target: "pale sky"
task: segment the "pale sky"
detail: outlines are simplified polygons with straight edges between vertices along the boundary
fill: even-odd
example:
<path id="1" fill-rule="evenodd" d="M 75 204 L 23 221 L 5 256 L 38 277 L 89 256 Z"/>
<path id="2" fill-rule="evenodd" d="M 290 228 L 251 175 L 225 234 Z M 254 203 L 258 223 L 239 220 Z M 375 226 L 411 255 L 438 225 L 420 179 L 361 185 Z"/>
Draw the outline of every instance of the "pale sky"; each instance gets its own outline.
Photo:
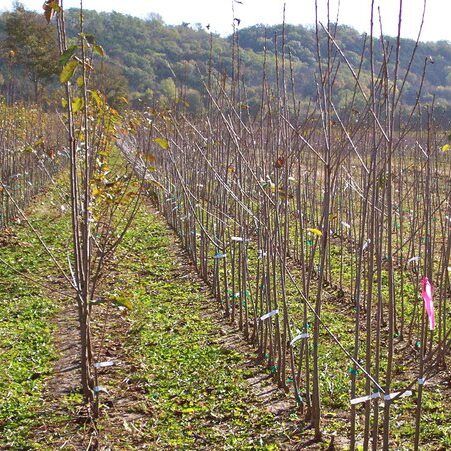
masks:
<path id="1" fill-rule="evenodd" d="M 314 0 L 241 0 L 242 5 L 233 0 L 84 0 L 85 9 L 95 9 L 99 11 L 116 11 L 146 18 L 151 12 L 160 14 L 167 24 L 179 24 L 183 22 L 207 24 L 211 24 L 211 30 L 223 35 L 230 34 L 232 27 L 232 1 L 234 2 L 235 16 L 241 19 L 241 27 L 247 27 L 258 23 L 269 24 L 281 23 L 282 19 L 283 4 L 286 3 L 286 22 L 294 24 L 310 25 L 314 23 Z M 422 36 L 422 41 L 451 40 L 451 0 L 427 0 L 426 16 Z M 341 3 L 339 22 L 352 26 L 361 32 L 369 30 L 371 0 L 330 0 L 333 10 L 332 18 L 336 17 L 337 3 Z M 404 9 L 402 35 L 407 38 L 416 38 L 421 18 L 424 0 L 402 0 Z M 375 0 L 375 5 L 380 6 L 383 19 L 384 34 L 389 35 L 396 35 L 398 18 L 399 0 Z M 22 0 L 26 7 L 38 10 L 42 7 L 43 0 Z M 12 0 L 0 0 L 0 9 L 7 9 L 12 5 Z M 66 8 L 80 5 L 78 0 L 63 0 Z M 319 4 L 325 5 L 327 0 L 318 0 Z M 324 10 L 321 19 L 325 21 Z"/>

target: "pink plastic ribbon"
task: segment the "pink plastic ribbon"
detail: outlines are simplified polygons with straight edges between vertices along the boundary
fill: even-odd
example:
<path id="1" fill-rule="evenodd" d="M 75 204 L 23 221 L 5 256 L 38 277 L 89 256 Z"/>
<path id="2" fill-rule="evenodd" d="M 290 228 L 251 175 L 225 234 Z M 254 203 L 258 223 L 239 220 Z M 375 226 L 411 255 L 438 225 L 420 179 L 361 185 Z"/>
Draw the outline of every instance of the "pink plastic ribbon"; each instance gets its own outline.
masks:
<path id="1" fill-rule="evenodd" d="M 425 304 L 425 308 L 429 319 L 429 327 L 431 331 L 435 328 L 435 315 L 433 301 L 433 288 L 431 284 L 426 276 L 421 279 L 422 289 L 421 294 Z"/>

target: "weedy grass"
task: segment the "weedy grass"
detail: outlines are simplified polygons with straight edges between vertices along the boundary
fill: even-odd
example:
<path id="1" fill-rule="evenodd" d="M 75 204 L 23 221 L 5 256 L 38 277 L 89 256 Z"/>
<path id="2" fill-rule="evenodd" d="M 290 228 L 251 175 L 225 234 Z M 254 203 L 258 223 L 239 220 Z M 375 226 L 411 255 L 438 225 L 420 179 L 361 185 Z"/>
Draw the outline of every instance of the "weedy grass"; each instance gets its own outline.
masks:
<path id="1" fill-rule="evenodd" d="M 131 382 L 143 387 L 146 404 L 146 425 L 142 431 L 144 442 L 159 449 L 277 449 L 289 436 L 293 441 L 297 438 L 290 424 L 302 418 L 294 411 L 290 418 L 273 415 L 252 392 L 246 379 L 252 376 L 243 354 L 221 342 L 221 328 L 211 317 L 208 303 L 215 303 L 178 256 L 172 235 L 161 218 L 142 206 L 133 225 L 119 249 L 117 277 L 110 293 L 119 306 L 130 306 L 129 318 L 131 322 L 130 341 L 123 344 L 136 362 L 137 371 L 131 375 Z M 59 302 L 26 277 L 36 278 L 47 285 L 58 284 L 56 267 L 26 224 L 14 226 L 13 233 L 1 240 L 0 257 L 16 270 L 0 263 L 0 389 L 4 395 L 0 399 L 0 448 L 17 449 L 35 448 L 32 434 L 42 420 L 42 399 L 45 379 L 51 372 L 56 352 L 52 344 L 53 326 L 51 320 L 59 307 Z M 321 383 L 324 394 L 325 431 L 346 437 L 348 425 L 346 411 L 349 407 L 349 365 L 324 332 L 321 336 Z M 70 219 L 62 213 L 56 195 L 51 193 L 34 205 L 30 220 L 60 261 L 65 260 L 70 229 Z M 440 387 L 430 386 L 424 394 L 424 420 L 422 424 L 422 439 L 426 449 L 451 447 L 448 409 Z M 397 446 L 410 441 L 414 431 L 412 417 L 415 407 L 415 396 L 398 402 L 394 408 L 392 435 Z M 324 303 L 323 317 L 333 332 L 339 336 L 351 352 L 353 332 L 348 308 L 337 309 L 336 301 Z M 61 401 L 71 406 L 81 404 L 80 395 L 69 395 Z M 47 421 L 63 426 L 71 418 L 50 416 Z M 358 376 L 359 395 L 363 393 L 363 375 Z M 353 275 L 345 270 L 344 281 Z"/>
<path id="2" fill-rule="evenodd" d="M 162 219 L 142 208 L 133 227 L 128 233 L 123 246 L 128 249 L 127 258 L 121 258 L 122 271 L 127 271 L 126 283 L 121 289 L 122 295 L 133 300 L 133 308 L 130 314 L 133 321 L 132 331 L 136 342 L 135 354 L 140 369 L 133 377 L 145 386 L 145 396 L 151 400 L 152 410 L 145 432 L 150 442 L 162 449 L 194 449 L 198 447 L 212 449 L 277 449 L 279 443 L 285 440 L 284 433 L 286 425 L 267 410 L 253 395 L 245 379 L 251 376 L 244 364 L 246 358 L 233 349 L 222 346 L 219 342 L 221 331 L 207 312 L 206 303 L 213 302 L 199 284 L 181 264 L 171 243 L 173 239 Z"/>
<path id="3" fill-rule="evenodd" d="M 53 326 L 51 320 L 58 308 L 58 301 L 49 296 L 48 292 L 29 279 L 39 280 L 41 284 L 50 286 L 50 280 L 55 278 L 54 264 L 26 223 L 22 222 L 7 231 L 0 231 L 4 238 L 0 247 L 0 257 L 5 263 L 0 262 L 0 390 L 0 449 L 26 449 L 29 445 L 28 434 L 39 422 L 38 409 L 41 403 L 44 380 L 52 369 L 52 362 L 56 355 L 52 343 Z M 56 254 L 61 250 L 68 225 L 66 218 L 50 205 L 51 200 L 42 198 L 34 207 L 29 220 Z"/>

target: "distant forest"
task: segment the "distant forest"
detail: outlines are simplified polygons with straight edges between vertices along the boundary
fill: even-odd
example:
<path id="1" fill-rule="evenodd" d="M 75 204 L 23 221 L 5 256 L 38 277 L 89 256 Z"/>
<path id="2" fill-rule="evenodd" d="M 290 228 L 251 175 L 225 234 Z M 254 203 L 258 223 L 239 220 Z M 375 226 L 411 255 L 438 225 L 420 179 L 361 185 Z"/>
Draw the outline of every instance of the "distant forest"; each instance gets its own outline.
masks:
<path id="1" fill-rule="evenodd" d="M 85 28 L 105 50 L 106 56 L 101 66 L 96 68 L 93 76 L 112 103 L 119 107 L 126 100 L 135 107 L 168 102 L 180 96 L 193 112 L 201 111 L 205 105 L 206 98 L 203 84 L 208 76 L 208 68 L 212 67 L 216 74 L 232 76 L 234 36 L 223 38 L 208 31 L 207 26 L 187 24 L 175 26 L 166 25 L 158 15 L 143 19 L 117 13 L 101 13 L 85 10 Z M 39 101 L 45 105 L 53 102 L 52 93 L 56 96 L 56 90 L 47 89 L 55 84 L 60 70 L 56 48 L 56 36 L 53 24 L 48 26 L 41 14 L 27 11 L 19 5 L 13 12 L 6 12 L 0 15 L 0 37 L 1 43 L 0 88 L 3 94 L 14 100 Z M 282 25 L 272 26 L 256 25 L 239 30 L 235 38 L 240 50 L 240 76 L 244 83 L 246 104 L 251 109 L 258 105 L 261 91 L 264 64 L 268 80 L 276 77 L 276 54 L 280 65 L 283 52 L 286 60 L 287 89 L 296 93 L 296 98 L 302 103 L 307 103 L 316 97 L 315 69 L 317 49 L 314 29 L 286 24 L 284 40 Z M 404 90 L 403 102 L 407 105 L 416 104 L 424 69 L 425 75 L 421 102 L 429 102 L 435 95 L 435 106 L 451 118 L 451 44 L 446 41 L 419 43 Z M 364 82 L 370 80 L 369 40 L 349 26 L 337 26 L 336 41 L 356 70 L 360 70 Z M 338 87 L 335 102 L 339 108 L 344 108 L 352 97 L 355 83 L 351 73 L 343 61 L 334 81 Z M 402 39 L 401 44 L 400 64 L 404 72 L 408 66 L 415 44 L 414 40 Z M 73 38 L 77 33 L 78 11 L 68 9 L 66 17 L 69 34 Z M 383 56 L 382 40 L 374 38 L 374 56 L 376 67 L 380 66 Z M 385 37 L 385 52 L 391 52 L 396 39 Z M 327 40 L 323 38 L 324 44 L 319 52 L 326 53 Z M 336 49 L 331 50 L 341 59 Z M 358 105 L 359 99 L 354 99 L 354 105 Z"/>

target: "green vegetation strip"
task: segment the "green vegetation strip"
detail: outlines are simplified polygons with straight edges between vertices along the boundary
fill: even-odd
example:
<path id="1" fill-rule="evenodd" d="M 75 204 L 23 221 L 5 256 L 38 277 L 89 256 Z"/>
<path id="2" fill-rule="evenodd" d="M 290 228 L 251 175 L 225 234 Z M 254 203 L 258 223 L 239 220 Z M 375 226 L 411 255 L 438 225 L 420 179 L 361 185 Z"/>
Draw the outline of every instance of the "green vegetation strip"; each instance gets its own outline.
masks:
<path id="1" fill-rule="evenodd" d="M 172 245 L 173 237 L 160 217 L 142 207 L 119 252 L 118 270 L 112 293 L 119 304 L 130 306 L 131 340 L 124 345 L 136 362 L 137 372 L 131 375 L 132 381 L 144 388 L 144 396 L 147 400 L 146 419 L 141 442 L 162 449 L 276 449 L 288 437 L 297 440 L 291 429 L 298 416 L 294 411 L 289 419 L 270 414 L 261 401 L 253 395 L 246 380 L 253 375 L 246 365 L 244 355 L 221 344 L 221 328 L 207 312 L 206 305 L 214 302 L 181 264 L 177 249 Z M 0 258 L 14 267 L 15 271 L 0 263 L 0 430 L 0 449 L 29 449 L 34 447 L 33 431 L 42 424 L 42 394 L 45 378 L 50 377 L 55 351 L 52 346 L 52 319 L 59 304 L 26 277 L 32 277 L 47 283 L 48 277 L 55 279 L 57 274 L 53 265 L 37 239 L 25 224 L 14 226 L 13 234 L 0 233 Z M 63 258 L 70 225 L 69 217 L 61 215 L 57 202 L 53 203 L 53 196 L 47 196 L 45 202 L 36 204 L 30 219 L 53 251 Z M 444 409 L 439 387 L 430 387 L 425 396 L 425 419 L 422 433 L 430 442 L 446 448 L 450 446 L 448 412 Z M 343 377 L 341 390 L 332 392 L 325 402 L 329 415 L 326 430 L 346 433 L 344 419 L 335 411 L 345 408 L 347 367 L 332 373 Z M 412 435 L 412 421 L 406 417 L 402 408 L 396 418 L 395 438 L 398 444 Z M 339 356 L 325 353 L 324 364 L 335 368 Z M 407 398 L 402 404 L 408 411 L 414 409 L 414 399 Z M 52 418 L 64 429 L 63 419 Z M 121 437 L 122 444 L 127 448 L 127 437 Z M 331 383 L 327 375 L 322 382 Z M 343 325 L 337 325 L 338 333 Z"/>
<path id="2" fill-rule="evenodd" d="M 50 320 L 58 308 L 57 302 L 49 297 L 47 293 L 27 278 L 31 277 L 49 285 L 47 275 L 55 275 L 52 263 L 37 239 L 25 224 L 15 226 L 12 231 L 0 231 L 0 258 L 16 270 L 15 271 L 0 261 L 0 445 L 0 449 L 25 449 L 29 444 L 27 438 L 31 429 L 37 426 L 39 422 L 38 409 L 41 403 L 44 378 L 51 372 L 53 359 L 55 354 L 52 344 L 53 325 Z M 62 237 L 67 236 L 64 230 L 67 226 L 67 218 L 61 218 L 58 213 L 50 212 L 48 200 L 45 204 L 37 204 L 34 212 L 30 219 L 46 241 L 54 250 L 63 248 Z"/>
<path id="3" fill-rule="evenodd" d="M 133 382 L 144 386 L 146 398 L 151 406 L 141 442 L 163 449 L 192 449 L 197 446 L 213 449 L 277 449 L 279 443 L 285 441 L 288 424 L 277 418 L 251 393 L 246 379 L 253 375 L 246 365 L 246 358 L 238 352 L 221 345 L 221 330 L 205 309 L 208 302 L 213 302 L 198 283 L 184 271 L 172 245 L 173 238 L 162 219 L 142 207 L 119 252 L 119 270 L 112 290 L 118 305 L 128 305 L 127 299 L 132 301 L 129 317 L 132 323 L 131 340 L 126 346 L 136 360 L 139 371 L 131 376 Z M 0 449 L 32 449 L 36 447 L 34 433 L 43 424 L 44 386 L 46 378 L 51 377 L 56 352 L 52 343 L 52 334 L 56 331 L 51 321 L 60 305 L 28 277 L 33 278 L 47 285 L 49 279 L 58 280 L 55 267 L 37 239 L 25 224 L 15 226 L 12 233 L 2 232 L 0 257 L 13 268 L 0 263 L 0 390 Z M 61 262 L 67 249 L 70 223 L 68 215 L 61 215 L 59 205 L 50 194 L 43 202 L 35 204 L 30 220 Z M 45 421 L 65 427 L 50 412 Z M 127 438 L 120 439 L 125 446 Z"/>
<path id="4" fill-rule="evenodd" d="M 222 332 L 206 312 L 206 304 L 212 301 L 181 265 L 171 244 L 172 237 L 161 218 L 141 209 L 134 227 L 129 232 L 123 248 L 128 250 L 126 257 L 120 258 L 121 273 L 129 272 L 123 279 L 128 282 L 121 289 L 122 296 L 134 300 L 131 315 L 133 321 L 132 332 L 136 342 L 135 355 L 141 362 L 139 372 L 133 376 L 145 386 L 145 395 L 150 401 L 152 411 L 145 430 L 149 443 L 158 444 L 159 449 L 194 449 L 198 447 L 212 449 L 277 449 L 277 443 L 283 441 L 286 424 L 274 417 L 251 392 L 246 380 L 251 374 L 245 367 L 245 358 L 235 350 L 227 349 L 219 343 Z"/>

